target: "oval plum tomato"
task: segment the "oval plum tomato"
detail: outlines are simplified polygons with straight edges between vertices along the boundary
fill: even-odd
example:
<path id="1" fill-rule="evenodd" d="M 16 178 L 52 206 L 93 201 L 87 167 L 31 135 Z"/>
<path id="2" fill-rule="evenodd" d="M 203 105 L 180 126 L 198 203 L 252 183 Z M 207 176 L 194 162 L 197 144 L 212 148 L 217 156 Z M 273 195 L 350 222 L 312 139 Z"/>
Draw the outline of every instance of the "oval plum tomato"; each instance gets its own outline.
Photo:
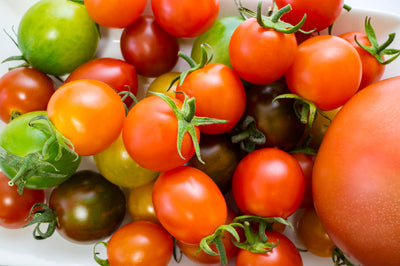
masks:
<path id="1" fill-rule="evenodd" d="M 123 57 L 129 63 L 135 66 L 137 73 L 143 76 L 150 77 L 156 77 L 171 70 L 176 64 L 178 60 L 179 43 L 176 37 L 172 36 L 163 29 L 152 16 L 142 16 L 132 24 L 123 30 L 120 40 L 120 46 Z"/>
<path id="2" fill-rule="evenodd" d="M 304 196 L 302 202 L 300 206 L 302 208 L 311 207 L 313 206 L 312 191 L 311 187 L 312 185 L 312 174 L 315 157 L 314 155 L 306 154 L 302 152 L 295 152 L 291 154 L 298 162 L 303 171 L 305 182 L 305 191 Z"/>
<path id="3" fill-rule="evenodd" d="M 155 18 L 162 28 L 163 28 L 168 32 L 173 35 L 180 38 L 190 38 L 195 37 L 205 32 L 213 25 L 217 18 L 219 13 L 219 0 L 191 0 L 187 1 L 175 0 L 151 0 L 151 7 Z"/>
<path id="4" fill-rule="evenodd" d="M 101 152 L 110 146 L 120 135 L 125 117 L 125 109 L 120 97 L 110 86 L 100 81 L 89 79 L 82 79 L 67 83 L 58 88 L 49 101 L 47 109 L 47 114 L 59 132 L 65 137 L 70 140 L 77 154 L 84 156 L 92 155 Z"/>
<path id="5" fill-rule="evenodd" d="M 45 199 L 45 191 L 38 189 L 25 189 L 22 195 L 18 194 L 16 187 L 12 187 L 8 185 L 9 179 L 0 171 L 0 226 L 11 229 L 16 229 L 21 228 L 30 220 L 27 220 L 31 209 L 36 203 L 41 202 L 43 203 Z"/>
<path id="6" fill-rule="evenodd" d="M 118 93 L 125 91 L 129 91 L 135 95 L 136 95 L 138 87 L 138 79 L 135 67 L 132 65 L 122 60 L 113 58 L 96 58 L 85 63 L 76 68 L 67 78 L 65 81 L 65 83 L 80 79 L 93 79 L 101 81 L 107 84 L 113 88 Z M 130 97 L 126 97 L 124 101 L 125 105 L 129 108 L 133 102 L 133 99 Z"/>
<path id="7" fill-rule="evenodd" d="M 400 153 L 398 103 L 400 95 L 400 76 L 376 82 L 366 87 L 351 98 L 339 111 L 331 123 L 324 137 L 316 158 L 313 171 L 312 184 L 313 197 L 316 211 L 324 228 L 338 248 L 353 261 L 362 265 L 398 265 L 400 261 L 400 224 L 400 180 L 398 176 L 400 169 L 399 159 Z M 377 236 L 384 241 L 377 241 Z"/>
<path id="8" fill-rule="evenodd" d="M 154 208 L 157 216 L 160 222 L 167 231 L 178 240 L 191 244 L 200 243 L 201 239 L 213 233 L 221 225 L 225 223 L 227 216 L 227 206 L 224 198 L 217 186 L 210 177 L 198 169 L 188 166 L 181 166 L 169 171 L 162 173 L 156 181 L 154 186 L 152 195 Z"/>
<path id="9" fill-rule="evenodd" d="M 127 224 L 118 229 L 111 237 L 107 245 L 107 253 L 109 265 L 116 266 L 132 265 L 133 266 L 149 265 L 160 266 L 167 266 L 172 256 L 173 248 L 173 237 L 163 228 L 160 225 L 146 221 L 135 221 Z"/>
<path id="10" fill-rule="evenodd" d="M 289 266 L 302 266 L 303 264 L 302 258 L 297 248 L 289 238 L 282 234 L 278 232 L 273 232 L 265 231 L 268 238 L 268 242 L 273 243 L 278 245 L 270 251 L 265 253 L 253 253 L 245 249 L 239 250 L 236 260 L 236 266 L 257 266 L 261 265 L 282 266 L 282 265 Z"/>
<path id="11" fill-rule="evenodd" d="M 0 78 L 0 119 L 7 124 L 12 117 L 29 112 L 34 111 L 46 110 L 48 101 L 55 90 L 55 86 L 52 80 L 48 76 L 37 70 L 32 68 L 23 67 L 14 69 L 8 72 Z"/>
<path id="12" fill-rule="evenodd" d="M 85 0 L 84 3 L 86 9 L 89 15 L 95 22 L 104 27 L 111 28 L 123 28 L 128 26 L 138 19 L 143 12 L 146 6 L 147 0 L 137 0 L 133 1 L 129 0 L 119 0 L 115 1 L 103 0 Z"/>
<path id="13" fill-rule="evenodd" d="M 234 200 L 241 211 L 245 214 L 256 215 L 266 217 L 279 217 L 286 218 L 295 212 L 299 207 L 304 195 L 305 185 L 304 176 L 301 167 L 294 157 L 284 151 L 277 148 L 263 148 L 254 151 L 245 156 L 236 168 L 232 181 L 232 189 Z"/>
<path id="14" fill-rule="evenodd" d="M 361 60 L 356 50 L 352 45 L 340 37 L 329 35 L 320 35 L 311 38 L 305 41 L 298 46 L 297 52 L 293 63 L 285 75 L 288 87 L 291 92 L 299 95 L 309 101 L 313 102 L 320 110 L 330 110 L 335 109 L 341 106 L 357 92 L 361 80 L 362 70 Z"/>
<path id="15" fill-rule="evenodd" d="M 230 40 L 229 49 L 229 57 L 233 68 L 241 78 L 253 84 L 264 85 L 275 81 L 282 77 L 294 60 L 297 48 L 296 36 L 292 33 L 288 34 L 280 32 L 270 28 L 262 28 L 258 23 L 256 18 L 249 18 L 240 24 L 233 33 Z"/>
<path id="16" fill-rule="evenodd" d="M 310 31 L 315 29 L 316 31 L 320 31 L 329 27 L 337 18 L 340 14 L 344 4 L 344 0 L 327 0 L 323 1 L 315 0 L 275 0 L 276 5 L 280 8 L 282 8 L 290 3 L 292 10 L 288 13 L 283 15 L 282 20 L 291 24 L 297 24 L 302 18 L 306 13 L 307 17 L 305 22 L 301 28 L 306 31 Z"/>
<path id="17" fill-rule="evenodd" d="M 152 200 L 152 193 L 155 181 L 151 181 L 139 187 L 134 187 L 130 189 L 128 197 L 128 210 L 131 216 L 134 221 L 144 220 L 153 222 L 159 224 L 159 221 L 155 213 L 155 212 Z"/>

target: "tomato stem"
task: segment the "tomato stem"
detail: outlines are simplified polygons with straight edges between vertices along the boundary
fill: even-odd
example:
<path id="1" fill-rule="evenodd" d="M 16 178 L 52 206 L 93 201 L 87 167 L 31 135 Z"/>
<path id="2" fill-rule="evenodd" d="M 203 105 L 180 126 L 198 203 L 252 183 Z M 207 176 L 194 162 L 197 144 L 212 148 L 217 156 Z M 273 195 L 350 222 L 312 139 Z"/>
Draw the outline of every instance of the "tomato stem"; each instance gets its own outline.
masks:
<path id="1" fill-rule="evenodd" d="M 102 242 L 97 242 L 94 246 L 93 250 L 94 254 L 94 259 L 99 265 L 104 266 L 108 266 L 110 265 L 108 259 L 102 259 L 97 256 L 101 253 L 100 252 L 96 252 L 96 247 L 100 244 L 104 246 L 106 249 L 107 247 L 107 242 L 100 241 Z"/>
<path id="2" fill-rule="evenodd" d="M 239 143 L 242 150 L 249 153 L 255 150 L 256 145 L 261 145 L 266 142 L 266 138 L 264 134 L 258 129 L 254 118 L 250 116 L 246 116 L 245 118 L 240 120 L 233 130 L 231 132 L 231 141 L 234 143 Z"/>
<path id="3" fill-rule="evenodd" d="M 53 210 L 47 205 L 43 203 L 35 203 L 37 204 L 33 205 L 30 211 L 28 218 L 32 217 L 32 220 L 23 227 L 26 227 L 35 224 L 37 224 L 33 232 L 33 237 L 37 240 L 41 240 L 46 239 L 51 236 L 52 236 L 56 228 L 57 228 L 58 220 L 56 212 Z M 44 223 L 45 223 L 49 224 L 45 232 L 41 231 L 40 225 Z M 36 211 L 34 210 L 41 206 L 41 209 Z"/>

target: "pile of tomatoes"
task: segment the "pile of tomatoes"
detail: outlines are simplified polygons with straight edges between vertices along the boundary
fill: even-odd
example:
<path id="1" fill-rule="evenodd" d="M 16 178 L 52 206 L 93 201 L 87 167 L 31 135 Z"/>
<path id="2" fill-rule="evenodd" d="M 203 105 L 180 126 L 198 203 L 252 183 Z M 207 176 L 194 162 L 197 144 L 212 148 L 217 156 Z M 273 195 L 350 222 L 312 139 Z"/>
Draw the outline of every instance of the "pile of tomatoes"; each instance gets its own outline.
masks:
<path id="1" fill-rule="evenodd" d="M 15 38 L 9 34 L 21 52 L 21 56 L 10 56 L 5 62 L 19 60 L 21 64 L 0 77 L 0 118 L 6 125 L 0 135 L 0 226 L 15 229 L 37 224 L 33 234 L 36 239 L 46 239 L 56 231 L 68 241 L 94 245 L 95 261 L 102 265 L 168 265 L 173 255 L 177 261 L 180 253 L 195 262 L 209 265 L 233 261 L 238 265 L 303 265 L 301 252 L 308 252 L 321 257 L 333 257 L 336 264 L 356 262 L 365 265 L 395 265 L 400 262 L 399 243 L 400 183 L 396 177 L 399 167 L 398 106 L 400 79 L 396 77 L 381 81 L 386 66 L 400 54 L 399 50 L 390 48 L 394 35 L 381 45 L 376 38 L 372 18 L 365 18 L 365 31 L 331 35 L 330 31 L 341 12 L 350 12 L 341 0 L 317 1 L 275 0 L 272 6 L 261 1 L 248 7 L 247 1 L 232 0 L 238 15 L 221 17 L 219 0 L 140 0 L 134 1 L 80 0 L 40 0 L 29 8 L 21 19 Z M 119 42 L 116 57 L 101 56 L 110 44 L 104 44 L 104 35 L 117 33 Z M 99 244 L 106 246 L 106 259 L 96 251 Z M 292 229 L 300 242 L 294 242 L 285 233 Z M 82 162 L 92 164 L 92 169 L 82 170 Z M 189 55 L 180 48 L 189 43 Z M 177 70 L 180 60 L 188 66 Z"/>

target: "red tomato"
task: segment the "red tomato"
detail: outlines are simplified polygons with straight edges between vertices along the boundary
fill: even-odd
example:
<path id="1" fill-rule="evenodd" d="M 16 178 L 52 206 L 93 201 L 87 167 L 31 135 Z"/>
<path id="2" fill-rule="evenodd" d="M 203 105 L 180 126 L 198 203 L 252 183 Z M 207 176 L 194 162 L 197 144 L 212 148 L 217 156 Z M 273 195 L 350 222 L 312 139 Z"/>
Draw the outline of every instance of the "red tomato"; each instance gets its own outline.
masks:
<path id="1" fill-rule="evenodd" d="M 290 3 L 292 10 L 286 14 L 282 15 L 282 20 L 283 20 L 291 24 L 296 25 L 302 18 L 306 13 L 307 17 L 306 20 L 301 29 L 308 31 L 313 30 L 320 31 L 330 26 L 336 19 L 340 14 L 344 4 L 344 0 L 327 0 L 323 1 L 317 0 L 275 0 L 276 5 L 280 8 L 282 8 Z"/>
<path id="2" fill-rule="evenodd" d="M 89 79 L 82 79 L 67 83 L 58 88 L 49 101 L 47 109 L 47 115 L 53 123 L 58 131 L 65 137 L 70 140 L 77 154 L 84 156 L 93 155 L 106 149 L 117 139 L 121 132 L 123 123 L 125 116 L 125 109 L 120 97 L 110 86 L 100 81 Z"/>
<path id="3" fill-rule="evenodd" d="M 155 212 L 160 222 L 167 231 L 178 240 L 192 244 L 199 243 L 201 239 L 213 233 L 221 225 L 225 223 L 227 216 L 227 206 L 224 198 L 218 187 L 211 178 L 201 171 L 195 168 L 188 166 L 182 166 L 172 170 L 162 173 L 155 182 L 152 195 Z"/>
<path id="4" fill-rule="evenodd" d="M 33 111 L 46 110 L 47 104 L 51 96 L 55 90 L 54 82 L 47 76 L 38 70 L 31 68 L 24 67 L 12 70 L 3 75 L 0 79 L 0 118 L 3 122 L 7 123 L 13 115 L 18 115 Z"/>
<path id="5" fill-rule="evenodd" d="M 195 37 L 205 32 L 213 25 L 217 18 L 219 13 L 219 0 L 189 0 L 185 1 L 177 0 L 151 0 L 151 5 L 154 16 L 158 23 L 168 32 L 176 37 L 185 38 L 190 38 Z"/>
<path id="6" fill-rule="evenodd" d="M 297 44 L 296 38 L 294 34 L 285 34 L 269 28 L 262 28 L 258 23 L 256 18 L 249 18 L 240 24 L 233 33 L 230 40 L 229 49 L 229 57 L 233 68 L 241 78 L 251 83 L 261 85 L 267 84 L 275 81 L 282 77 L 292 63 L 296 54 Z"/>
<path id="7" fill-rule="evenodd" d="M 331 110 L 341 106 L 355 94 L 358 89 L 361 79 L 362 71 L 361 60 L 355 48 L 345 40 L 336 36 L 328 35 L 320 35 L 310 38 L 299 45 L 295 58 L 293 63 L 285 75 L 288 87 L 292 93 L 297 94 L 306 99 L 316 104 L 316 106 L 322 110 Z"/>
<path id="8" fill-rule="evenodd" d="M 299 252 L 296 247 L 291 240 L 284 235 L 278 232 L 270 232 L 266 231 L 266 234 L 269 240 L 267 241 L 278 245 L 270 251 L 266 253 L 253 253 L 245 249 L 239 250 L 236 260 L 236 266 L 258 266 L 262 265 L 275 266 L 302 266 L 303 264 L 301 256 Z"/>
<path id="9" fill-rule="evenodd" d="M 123 266 L 127 265 L 138 266 L 145 265 L 164 266 L 168 265 L 172 255 L 173 249 L 173 241 L 172 236 L 167 233 L 160 225 L 146 221 L 135 221 L 127 224 L 118 229 L 111 237 L 107 245 L 107 253 L 109 264 L 113 266 Z"/>
<path id="10" fill-rule="evenodd" d="M 336 245 L 353 261 L 365 265 L 400 265 L 400 210 L 400 179 L 398 178 L 400 170 L 400 142 L 399 135 L 400 125 L 398 100 L 400 96 L 400 77 L 395 77 L 377 82 L 361 90 L 342 107 L 332 121 L 325 135 L 317 155 L 313 171 L 312 183 L 313 197 L 316 210 L 323 226 Z M 377 242 L 377 237 L 382 240 Z"/>
<path id="11" fill-rule="evenodd" d="M 177 87 L 176 90 L 185 92 L 188 96 L 196 98 L 196 115 L 200 117 L 208 117 L 229 121 L 226 123 L 221 123 L 199 126 L 200 132 L 208 134 L 217 134 L 229 132 L 238 123 L 244 112 L 246 104 L 246 95 L 242 81 L 240 79 L 231 68 L 223 64 L 215 63 L 205 65 L 205 66 L 187 75 L 182 85 Z M 176 93 L 176 97 L 183 101 L 184 97 L 183 93 Z"/>
<path id="12" fill-rule="evenodd" d="M 304 196 L 302 202 L 300 206 L 304 208 L 313 206 L 312 191 L 311 187 L 312 181 L 312 175 L 313 167 L 315 159 L 315 156 L 307 154 L 300 152 L 296 152 L 292 154 L 293 156 L 298 162 L 303 171 L 305 182 L 305 191 Z"/>
<path id="13" fill-rule="evenodd" d="M 286 218 L 295 212 L 301 204 L 304 195 L 305 183 L 302 170 L 295 158 L 286 152 L 277 148 L 264 148 L 253 151 L 244 157 L 237 167 L 234 174 L 232 182 L 232 189 L 234 200 L 241 211 L 245 214 L 256 215 L 266 217 L 281 217 Z"/>
<path id="14" fill-rule="evenodd" d="M 123 57 L 129 63 L 134 65 L 138 74 L 149 77 L 156 77 L 171 70 L 176 65 L 178 58 L 179 44 L 177 38 L 168 33 L 150 16 L 141 16 L 136 22 L 124 29 L 121 36 L 120 45 Z"/>
<path id="15" fill-rule="evenodd" d="M 29 189 L 25 188 L 22 195 L 18 194 L 16 185 L 12 187 L 8 185 L 9 179 L 0 171 L 0 226 L 11 229 L 18 229 L 22 227 L 29 222 L 28 217 L 31 209 L 35 204 L 40 202 L 43 203 L 45 199 L 45 194 L 44 190 L 39 190 Z"/>
<path id="16" fill-rule="evenodd" d="M 143 12 L 146 6 L 147 0 L 134 0 L 136 1 L 128 0 L 85 0 L 84 3 L 86 9 L 89 15 L 95 22 L 104 27 L 115 28 L 123 28 L 128 26 L 138 19 Z"/>
<path id="17" fill-rule="evenodd" d="M 136 71 L 134 66 L 122 60 L 117 59 L 113 58 L 98 58 L 90 61 L 81 65 L 72 72 L 65 81 L 65 83 L 80 79 L 93 79 L 101 81 L 111 86 L 118 93 L 125 91 L 129 91 L 136 95 L 138 87 L 138 80 Z M 127 97 L 124 102 L 129 109 L 134 100 L 130 97 Z"/>

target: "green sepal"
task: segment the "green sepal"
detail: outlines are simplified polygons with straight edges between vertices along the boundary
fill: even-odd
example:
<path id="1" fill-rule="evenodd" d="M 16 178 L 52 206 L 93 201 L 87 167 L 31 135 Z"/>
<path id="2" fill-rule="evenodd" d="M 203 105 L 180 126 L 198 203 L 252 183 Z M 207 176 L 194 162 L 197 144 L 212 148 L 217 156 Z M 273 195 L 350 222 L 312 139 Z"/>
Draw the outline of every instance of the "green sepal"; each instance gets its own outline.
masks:
<path id="1" fill-rule="evenodd" d="M 353 264 L 348 260 L 344 254 L 340 249 L 336 247 L 336 248 L 333 249 L 331 259 L 332 257 L 333 264 L 336 266 L 354 266 L 354 264 Z"/>
<path id="2" fill-rule="evenodd" d="M 108 259 L 102 259 L 97 256 L 101 253 L 96 251 L 96 247 L 100 244 L 107 248 L 107 242 L 100 241 L 102 242 L 98 242 L 94 245 L 93 250 L 94 255 L 94 259 L 96 262 L 97 263 L 102 266 L 110 266 Z"/>
<path id="3" fill-rule="evenodd" d="M 246 152 L 249 153 L 255 150 L 257 145 L 261 145 L 266 142 L 266 138 L 264 134 L 259 130 L 258 130 L 255 119 L 251 116 L 247 116 L 240 120 L 231 132 L 231 141 L 234 143 L 239 143 L 241 149 Z"/>
<path id="4" fill-rule="evenodd" d="M 31 209 L 28 218 L 32 217 L 32 220 L 23 227 L 27 227 L 31 225 L 36 224 L 33 233 L 33 237 L 37 240 L 41 240 L 46 239 L 52 236 L 56 229 L 58 224 L 58 220 L 56 212 L 47 205 L 43 203 L 36 203 Z M 41 224 L 48 224 L 46 231 L 44 232 L 40 229 Z M 34 210 L 39 207 L 41 208 L 34 212 Z"/>

